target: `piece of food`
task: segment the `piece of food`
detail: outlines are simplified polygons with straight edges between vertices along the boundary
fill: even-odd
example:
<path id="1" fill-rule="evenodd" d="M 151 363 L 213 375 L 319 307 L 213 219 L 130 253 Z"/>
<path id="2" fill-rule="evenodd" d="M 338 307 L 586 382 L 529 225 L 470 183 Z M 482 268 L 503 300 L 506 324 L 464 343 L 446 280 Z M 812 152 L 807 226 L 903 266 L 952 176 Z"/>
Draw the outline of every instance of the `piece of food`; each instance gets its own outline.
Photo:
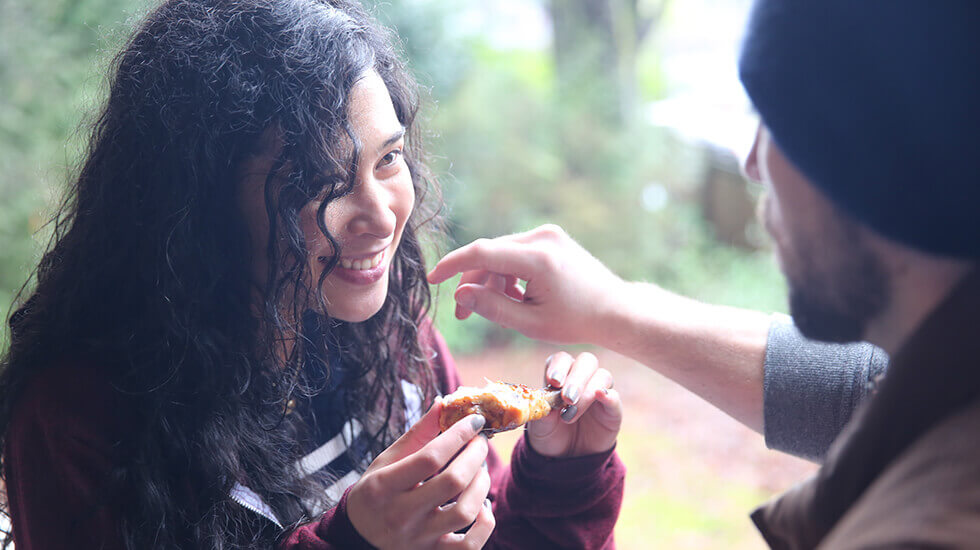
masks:
<path id="1" fill-rule="evenodd" d="M 440 416 L 440 426 L 443 432 L 460 419 L 472 414 L 480 414 L 487 420 L 482 431 L 490 435 L 502 431 L 511 430 L 527 423 L 544 417 L 553 409 L 561 406 L 560 390 L 552 388 L 536 390 L 523 385 L 489 381 L 483 388 L 465 386 L 442 398 L 443 406 Z"/>

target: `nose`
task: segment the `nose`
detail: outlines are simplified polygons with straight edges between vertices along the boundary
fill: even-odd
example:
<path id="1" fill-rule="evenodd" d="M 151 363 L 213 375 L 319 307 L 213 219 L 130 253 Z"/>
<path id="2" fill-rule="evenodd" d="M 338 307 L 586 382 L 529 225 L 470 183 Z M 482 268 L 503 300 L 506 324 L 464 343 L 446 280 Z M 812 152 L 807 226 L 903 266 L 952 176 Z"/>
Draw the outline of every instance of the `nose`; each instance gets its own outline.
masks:
<path id="1" fill-rule="evenodd" d="M 392 208 L 393 195 L 385 185 L 372 177 L 364 177 L 357 181 L 351 197 L 353 205 L 352 214 L 347 224 L 347 232 L 353 236 L 370 236 L 380 238 L 386 238 L 394 232 L 397 222 L 396 215 Z"/>
<path id="2" fill-rule="evenodd" d="M 742 171 L 744 176 L 751 181 L 761 183 L 761 178 L 758 163 L 758 153 L 760 138 L 762 127 L 761 122 L 757 127 L 752 145 L 742 165 Z"/>

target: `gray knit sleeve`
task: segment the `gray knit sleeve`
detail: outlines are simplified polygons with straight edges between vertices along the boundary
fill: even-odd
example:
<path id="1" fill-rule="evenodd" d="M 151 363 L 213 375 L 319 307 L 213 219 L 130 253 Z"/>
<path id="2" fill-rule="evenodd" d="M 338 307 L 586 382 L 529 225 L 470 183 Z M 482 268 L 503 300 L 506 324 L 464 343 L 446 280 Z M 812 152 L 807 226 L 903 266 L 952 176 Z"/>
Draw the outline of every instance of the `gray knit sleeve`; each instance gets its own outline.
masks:
<path id="1" fill-rule="evenodd" d="M 851 417 L 852 413 L 868 394 L 872 382 L 887 369 L 888 358 L 884 351 L 866 343 L 842 345 L 815 342 L 802 336 L 793 324 L 790 316 L 774 315 L 770 326 L 764 368 L 764 435 L 768 447 L 813 460 L 821 461 L 833 440 Z"/>

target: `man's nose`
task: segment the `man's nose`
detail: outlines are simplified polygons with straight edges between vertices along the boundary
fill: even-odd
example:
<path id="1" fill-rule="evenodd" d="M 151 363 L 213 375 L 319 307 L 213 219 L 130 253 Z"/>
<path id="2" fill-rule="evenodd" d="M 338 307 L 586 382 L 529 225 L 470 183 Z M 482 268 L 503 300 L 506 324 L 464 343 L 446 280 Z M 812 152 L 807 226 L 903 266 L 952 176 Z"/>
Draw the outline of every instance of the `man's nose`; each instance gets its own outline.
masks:
<path id="1" fill-rule="evenodd" d="M 761 183 L 761 177 L 758 164 L 758 153 L 761 130 L 761 123 L 757 128 L 755 136 L 751 147 L 742 164 L 742 171 L 744 176 L 751 181 Z"/>

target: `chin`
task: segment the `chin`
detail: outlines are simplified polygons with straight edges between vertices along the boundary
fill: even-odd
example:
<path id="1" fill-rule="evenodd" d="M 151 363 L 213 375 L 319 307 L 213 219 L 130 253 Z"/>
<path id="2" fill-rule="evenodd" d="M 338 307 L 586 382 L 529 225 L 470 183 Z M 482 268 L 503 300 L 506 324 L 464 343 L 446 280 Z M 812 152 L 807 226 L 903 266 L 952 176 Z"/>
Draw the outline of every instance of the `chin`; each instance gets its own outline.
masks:
<path id="1" fill-rule="evenodd" d="M 382 308 L 385 301 L 385 296 L 378 299 L 372 297 L 364 300 L 356 304 L 344 304 L 348 307 L 334 307 L 328 313 L 331 318 L 350 323 L 358 323 L 366 321 L 378 313 Z"/>
<path id="2" fill-rule="evenodd" d="M 366 321 L 375 315 L 380 309 L 380 308 L 367 311 L 363 311 L 353 312 L 336 315 L 331 315 L 332 318 L 349 323 L 360 323 Z"/>

